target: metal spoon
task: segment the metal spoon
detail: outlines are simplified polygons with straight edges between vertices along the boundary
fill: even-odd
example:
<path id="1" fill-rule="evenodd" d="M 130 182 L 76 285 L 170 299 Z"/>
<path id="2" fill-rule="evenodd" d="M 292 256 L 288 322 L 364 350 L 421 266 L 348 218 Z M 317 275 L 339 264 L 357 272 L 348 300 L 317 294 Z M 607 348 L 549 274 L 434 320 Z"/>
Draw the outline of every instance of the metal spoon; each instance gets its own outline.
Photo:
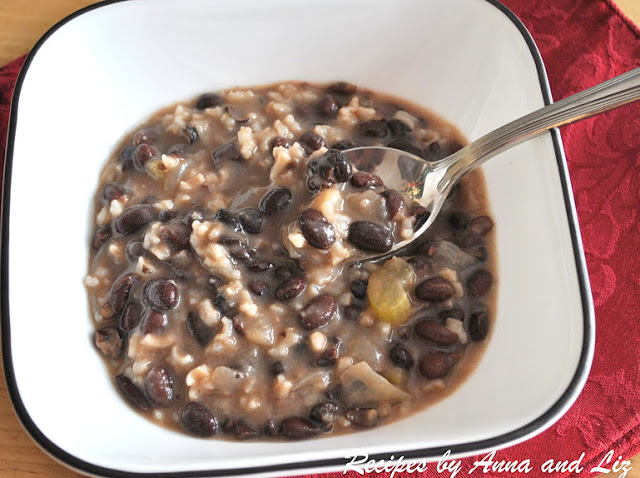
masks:
<path id="1" fill-rule="evenodd" d="M 382 178 L 386 187 L 393 188 L 406 193 L 430 212 L 429 217 L 415 233 L 415 238 L 395 243 L 391 250 L 382 255 L 376 254 L 367 256 L 363 253 L 351 259 L 359 261 L 382 259 L 396 253 L 407 246 L 427 230 L 433 222 L 453 188 L 463 176 L 498 154 L 552 128 L 578 121 L 635 101 L 640 99 L 640 67 L 535 111 L 498 128 L 464 147 L 453 154 L 439 161 L 428 161 L 404 151 L 383 147 L 364 147 L 343 151 L 354 166 L 368 165 L 367 170 L 376 174 Z"/>

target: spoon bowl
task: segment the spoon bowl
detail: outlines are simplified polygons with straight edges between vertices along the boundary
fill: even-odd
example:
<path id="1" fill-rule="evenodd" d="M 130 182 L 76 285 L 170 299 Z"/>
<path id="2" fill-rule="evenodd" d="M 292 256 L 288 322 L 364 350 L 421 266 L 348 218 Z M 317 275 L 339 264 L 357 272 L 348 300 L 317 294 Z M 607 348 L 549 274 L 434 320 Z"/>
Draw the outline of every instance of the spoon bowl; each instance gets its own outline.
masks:
<path id="1" fill-rule="evenodd" d="M 353 259 L 358 262 L 384 259 L 405 249 L 431 226 L 452 190 L 462 177 L 496 155 L 553 128 L 578 121 L 636 101 L 640 99 L 640 67 L 537 110 L 496 129 L 441 160 L 428 161 L 407 151 L 385 147 L 361 147 L 343 151 L 347 158 L 356 168 L 376 174 L 383 180 L 385 187 L 395 189 L 403 193 L 426 209 L 429 213 L 423 223 L 418 225 L 413 238 L 395 243 L 389 251 L 383 254 L 373 254 L 367 255 L 363 252 Z"/>

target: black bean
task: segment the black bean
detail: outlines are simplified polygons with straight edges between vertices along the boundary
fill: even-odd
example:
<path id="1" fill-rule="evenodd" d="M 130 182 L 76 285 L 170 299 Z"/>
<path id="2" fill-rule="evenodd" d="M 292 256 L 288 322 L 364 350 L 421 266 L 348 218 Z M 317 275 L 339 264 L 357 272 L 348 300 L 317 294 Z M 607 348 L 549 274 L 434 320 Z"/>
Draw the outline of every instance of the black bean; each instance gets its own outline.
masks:
<path id="1" fill-rule="evenodd" d="M 437 345 L 447 346 L 455 344 L 458 340 L 458 335 L 443 325 L 432 320 L 424 319 L 417 322 L 414 328 L 416 334 L 422 338 Z"/>
<path id="2" fill-rule="evenodd" d="M 237 246 L 243 243 L 241 239 L 238 236 L 226 234 L 222 234 L 219 238 L 218 241 L 219 243 L 228 247 L 235 246 Z"/>
<path id="3" fill-rule="evenodd" d="M 110 302 L 115 316 L 123 310 L 135 278 L 135 274 L 125 274 L 116 281 L 112 289 Z"/>
<path id="4" fill-rule="evenodd" d="M 245 321 L 243 317 L 239 315 L 234 315 L 231 320 L 232 320 L 233 327 L 236 332 L 241 336 L 245 336 Z"/>
<path id="5" fill-rule="evenodd" d="M 120 216 L 115 221 L 115 228 L 116 232 L 123 235 L 127 235 L 136 232 L 149 224 L 156 216 L 152 206 L 147 204 L 139 204 L 131 206 L 124 210 Z"/>
<path id="6" fill-rule="evenodd" d="M 260 234 L 264 220 L 264 216 L 258 209 L 254 208 L 246 208 L 238 212 L 237 218 L 244 231 L 248 234 Z"/>
<path id="7" fill-rule="evenodd" d="M 420 364 L 420 373 L 425 377 L 429 379 L 436 379 L 441 378 L 447 375 L 450 369 L 451 364 L 450 363 L 449 356 L 445 353 L 441 351 L 434 351 L 426 354 L 423 358 Z"/>
<path id="8" fill-rule="evenodd" d="M 143 391 L 126 376 L 122 374 L 120 374 L 115 377 L 116 384 L 121 394 L 135 407 L 145 411 L 153 407 L 145 395 Z"/>
<path id="9" fill-rule="evenodd" d="M 151 129 L 143 129 L 138 131 L 133 135 L 132 140 L 132 145 L 137 146 L 143 143 L 150 144 L 156 141 L 157 135 L 155 131 Z"/>
<path id="10" fill-rule="evenodd" d="M 348 305 L 350 306 L 345 306 L 342 310 L 343 317 L 347 320 L 352 321 L 357 321 L 363 311 L 361 307 L 354 305 Z"/>
<path id="11" fill-rule="evenodd" d="M 316 107 L 318 114 L 324 117 L 331 118 L 337 117 L 340 106 L 337 100 L 330 94 L 326 94 L 321 97 Z"/>
<path id="12" fill-rule="evenodd" d="M 134 166 L 140 170 L 143 170 L 147 162 L 158 155 L 158 152 L 156 148 L 145 143 L 142 143 L 137 146 L 133 153 L 133 162 Z"/>
<path id="13" fill-rule="evenodd" d="M 355 408 L 346 412 L 345 416 L 348 420 L 357 425 L 364 427 L 372 427 L 380 424 L 381 418 L 376 408 Z"/>
<path id="14" fill-rule="evenodd" d="M 229 247 L 229 254 L 234 258 L 242 262 L 247 262 L 253 259 L 257 252 L 256 250 L 251 248 L 245 243 L 241 243 L 236 245 Z"/>
<path id="15" fill-rule="evenodd" d="M 413 267 L 417 279 L 419 280 L 432 275 L 433 273 L 433 267 L 430 260 L 425 257 L 421 256 L 417 256 L 412 258 L 407 262 Z"/>
<path id="16" fill-rule="evenodd" d="M 456 211 L 449 215 L 449 222 L 451 226 L 455 229 L 459 230 L 463 230 L 467 228 L 470 220 L 468 215 L 464 212 L 460 211 Z"/>
<path id="17" fill-rule="evenodd" d="M 216 213 L 214 217 L 216 220 L 231 227 L 234 231 L 238 232 L 242 231 L 242 227 L 238 218 L 236 214 L 228 209 L 224 208 L 220 208 Z"/>
<path id="18" fill-rule="evenodd" d="M 483 311 L 472 313 L 469 319 L 468 329 L 470 337 L 474 341 L 482 341 L 487 337 L 489 328 L 489 322 L 487 313 Z"/>
<path id="19" fill-rule="evenodd" d="M 195 107 L 199 110 L 203 110 L 207 108 L 211 108 L 219 106 L 223 103 L 223 99 L 220 95 L 213 93 L 207 93 L 202 95 L 196 100 Z"/>
<path id="20" fill-rule="evenodd" d="M 248 282 L 248 287 L 251 292 L 256 295 L 261 296 L 267 294 L 268 292 L 269 287 L 265 282 L 261 281 L 252 280 Z"/>
<path id="21" fill-rule="evenodd" d="M 281 136 L 277 136 L 271 140 L 270 144 L 270 148 L 272 151 L 275 147 L 279 147 L 290 148 L 292 145 L 291 141 L 287 138 Z"/>
<path id="22" fill-rule="evenodd" d="M 320 429 L 307 419 L 295 417 L 289 417 L 291 418 L 286 418 L 281 422 L 280 429 L 280 434 L 289 439 L 304 439 L 314 437 L 320 433 Z"/>
<path id="23" fill-rule="evenodd" d="M 173 219 L 177 216 L 177 212 L 166 209 L 162 209 L 158 214 L 158 217 L 161 222 L 165 222 L 165 223 Z"/>
<path id="24" fill-rule="evenodd" d="M 492 229 L 494 224 L 490 217 L 485 215 L 486 216 L 480 216 L 475 218 L 471 220 L 469 224 L 471 233 L 479 235 L 484 235 L 488 233 Z"/>
<path id="25" fill-rule="evenodd" d="M 355 85 L 342 81 L 329 85 L 326 89 L 326 92 L 341 95 L 351 95 L 355 93 L 357 89 Z"/>
<path id="26" fill-rule="evenodd" d="M 383 182 L 381 178 L 375 174 L 361 171 L 358 171 L 352 174 L 351 181 L 351 185 L 358 189 L 370 188 L 374 188 L 382 186 Z"/>
<path id="27" fill-rule="evenodd" d="M 172 249 L 176 251 L 186 250 L 190 248 L 190 241 L 191 229 L 181 224 L 167 224 L 159 227 L 158 232 L 159 237 L 164 241 L 168 242 Z"/>
<path id="28" fill-rule="evenodd" d="M 272 375 L 276 376 L 285 373 L 285 369 L 283 364 L 281 361 L 277 361 L 272 364 L 272 365 L 270 370 Z"/>
<path id="29" fill-rule="evenodd" d="M 220 294 L 215 298 L 214 302 L 214 306 L 224 315 L 230 315 L 233 310 L 233 305 L 224 295 Z"/>
<path id="30" fill-rule="evenodd" d="M 303 328 L 307 330 L 313 330 L 325 326 L 333 317 L 337 309 L 337 303 L 335 298 L 327 294 L 322 294 L 309 301 L 305 307 L 301 312 L 299 316 L 300 323 Z"/>
<path id="31" fill-rule="evenodd" d="M 323 187 L 326 187 L 337 182 L 341 183 L 349 181 L 353 173 L 353 169 L 347 157 L 341 151 L 334 149 L 329 149 L 325 154 L 310 161 L 307 166 L 306 181 L 307 189 L 313 192 L 317 191 Z"/>
<path id="32" fill-rule="evenodd" d="M 122 337 L 118 329 L 114 327 L 107 327 L 95 331 L 94 337 L 94 343 L 103 355 L 111 359 L 117 359 L 122 354 L 124 342 Z"/>
<path id="33" fill-rule="evenodd" d="M 426 159 L 430 161 L 438 161 L 454 153 L 463 147 L 462 145 L 456 141 L 453 141 L 445 143 L 434 141 L 425 148 L 423 156 L 425 160 Z"/>
<path id="34" fill-rule="evenodd" d="M 443 150 L 439 142 L 434 141 L 428 145 L 424 150 L 423 154 L 423 158 L 430 161 L 437 161 L 443 159 L 446 155 Z"/>
<path id="35" fill-rule="evenodd" d="M 400 368 L 408 370 L 413 366 L 414 360 L 412 356 L 410 351 L 402 345 L 397 343 L 392 346 L 389 352 L 389 357 L 392 362 L 393 363 Z"/>
<path id="36" fill-rule="evenodd" d="M 308 155 L 319 149 L 327 146 L 326 141 L 319 135 L 311 131 L 307 131 L 298 140 L 299 143 L 303 148 Z"/>
<path id="37" fill-rule="evenodd" d="M 103 225 L 98 228 L 95 233 L 92 242 L 92 246 L 95 251 L 99 250 L 111 237 L 112 234 L 110 225 Z"/>
<path id="38" fill-rule="evenodd" d="M 355 298 L 362 300 L 366 298 L 367 294 L 368 280 L 356 279 L 351 282 L 350 289 Z"/>
<path id="39" fill-rule="evenodd" d="M 329 150 L 327 153 L 329 163 L 333 166 L 333 174 L 336 182 L 341 183 L 349 181 L 353 173 L 353 169 L 351 164 L 345 154 L 338 150 Z"/>
<path id="40" fill-rule="evenodd" d="M 307 189 L 311 192 L 318 192 L 321 188 L 330 186 L 335 182 L 333 172 L 333 167 L 325 160 L 324 156 L 317 158 L 315 158 L 309 162 L 307 166 L 306 183 Z"/>
<path id="41" fill-rule="evenodd" d="M 488 258 L 488 252 L 486 247 L 484 246 L 478 246 L 474 251 L 470 252 L 470 256 L 471 255 L 481 262 L 486 262 Z"/>
<path id="42" fill-rule="evenodd" d="M 174 309 L 178 305 L 180 298 L 179 292 L 177 287 L 173 281 L 163 278 L 158 278 L 150 281 L 145 285 L 144 292 L 145 299 L 151 306 L 161 310 L 167 310 Z"/>
<path id="43" fill-rule="evenodd" d="M 388 131 L 387 121 L 384 119 L 379 120 L 373 120 L 362 123 L 356 125 L 355 130 L 356 134 L 366 137 L 382 138 L 386 136 Z"/>
<path id="44" fill-rule="evenodd" d="M 187 124 L 183 130 L 183 134 L 186 138 L 188 143 L 191 144 L 198 140 L 199 136 L 197 130 L 193 127 Z"/>
<path id="45" fill-rule="evenodd" d="M 463 321 L 465 316 L 464 311 L 459 307 L 453 307 L 453 308 L 440 311 L 438 316 L 441 320 L 445 320 L 449 318 L 453 318 L 457 320 Z"/>
<path id="46" fill-rule="evenodd" d="M 415 294 L 418 299 L 428 302 L 440 302 L 451 298 L 455 292 L 453 285 L 448 281 L 441 277 L 433 277 L 422 282 L 415 288 Z"/>
<path id="47" fill-rule="evenodd" d="M 136 302 L 130 302 L 126 307 L 120 319 L 120 326 L 124 331 L 129 332 L 133 330 L 139 323 L 141 319 L 142 313 L 142 307 Z"/>
<path id="48" fill-rule="evenodd" d="M 320 424 L 319 427 L 322 433 L 329 433 L 333 430 L 334 426 L 334 424 L 332 423 L 328 423 L 326 424 Z"/>
<path id="49" fill-rule="evenodd" d="M 316 365 L 320 367 L 333 367 L 337 360 L 339 353 L 339 345 L 340 345 L 338 341 L 334 341 L 321 353 L 317 361 L 316 360 Z"/>
<path id="50" fill-rule="evenodd" d="M 389 219 L 394 219 L 397 214 L 403 209 L 404 205 L 404 201 L 401 193 L 394 189 L 387 189 L 381 194 L 385 200 L 385 205 L 388 215 Z"/>
<path id="51" fill-rule="evenodd" d="M 467 281 L 467 292 L 470 297 L 480 297 L 486 295 L 491 290 L 493 283 L 493 276 L 491 272 L 485 269 L 479 269 L 470 276 Z"/>
<path id="52" fill-rule="evenodd" d="M 125 248 L 125 255 L 127 259 L 131 262 L 137 262 L 140 257 L 146 255 L 146 251 L 141 241 L 134 240 L 129 242 Z"/>
<path id="53" fill-rule="evenodd" d="M 186 145 L 183 143 L 178 143 L 180 144 L 175 144 L 171 146 L 167 149 L 166 153 L 168 156 L 183 157 L 186 149 Z"/>
<path id="54" fill-rule="evenodd" d="M 114 200 L 121 198 L 124 194 L 121 188 L 117 185 L 112 183 L 108 183 L 103 187 L 102 195 L 105 201 L 109 203 Z"/>
<path id="55" fill-rule="evenodd" d="M 119 160 L 123 163 L 123 171 L 126 163 L 128 169 L 129 168 L 133 167 L 133 154 L 137 145 L 127 144 L 121 151 L 119 156 Z"/>
<path id="56" fill-rule="evenodd" d="M 344 140 L 336 143 L 331 146 L 331 149 L 342 151 L 350 149 L 357 148 L 362 146 L 362 144 L 355 141 L 349 140 Z"/>
<path id="57" fill-rule="evenodd" d="M 150 309 L 147 313 L 142 320 L 141 327 L 141 332 L 144 334 L 154 334 L 162 332 L 168 324 L 168 318 L 166 314 L 160 311 L 154 309 Z"/>
<path id="58" fill-rule="evenodd" d="M 277 187 L 268 191 L 261 199 L 258 206 L 263 213 L 270 216 L 289 207 L 292 201 L 292 195 L 289 189 L 281 187 Z"/>
<path id="59" fill-rule="evenodd" d="M 335 241 L 336 236 L 334 228 L 326 219 L 321 212 L 314 209 L 306 209 L 300 214 L 299 219 L 300 230 L 307 241 L 313 247 L 324 250 L 328 249 Z"/>
<path id="60" fill-rule="evenodd" d="M 244 123 L 248 122 L 251 118 L 242 108 L 233 106 L 228 106 L 224 108 L 224 111 L 230 115 L 236 122 L 240 123 Z"/>
<path id="61" fill-rule="evenodd" d="M 408 135 L 412 131 L 411 127 L 401 120 L 397 119 L 390 119 L 388 123 L 389 130 L 393 136 L 400 137 L 404 137 Z"/>
<path id="62" fill-rule="evenodd" d="M 251 427 L 242 420 L 235 420 L 229 432 L 234 434 L 233 435 L 235 439 L 243 441 L 255 438 L 259 436 L 259 432 Z"/>
<path id="63" fill-rule="evenodd" d="M 217 420 L 213 414 L 209 409 L 197 402 L 188 402 L 183 408 L 180 413 L 180 417 L 182 425 L 186 430 L 196 435 L 204 437 L 208 437 L 213 435 L 217 432 L 218 426 Z"/>
<path id="64" fill-rule="evenodd" d="M 269 436 L 276 436 L 278 432 L 278 428 L 273 420 L 268 420 L 263 427 L 262 431 L 263 431 L 264 435 Z"/>
<path id="65" fill-rule="evenodd" d="M 401 150 L 409 153 L 419 157 L 423 157 L 423 150 L 414 144 L 406 138 L 401 138 L 390 142 L 387 146 L 390 148 Z"/>
<path id="66" fill-rule="evenodd" d="M 338 412 L 338 405 L 334 402 L 320 402 L 313 406 L 310 411 L 309 418 L 313 421 L 321 424 L 330 423 L 334 422 L 336 413 Z"/>
<path id="67" fill-rule="evenodd" d="M 266 259 L 260 259 L 258 260 L 254 260 L 248 267 L 249 271 L 255 273 L 262 273 L 267 271 L 273 269 L 274 265 L 272 262 Z"/>
<path id="68" fill-rule="evenodd" d="M 378 224 L 366 221 L 355 221 L 349 225 L 348 240 L 359 249 L 366 252 L 372 252 L 381 253 L 388 252 L 393 247 L 393 241 L 392 234 L 390 230 Z"/>
<path id="69" fill-rule="evenodd" d="M 234 161 L 239 162 L 244 160 L 237 145 L 236 140 L 218 147 L 212 151 L 212 159 L 215 167 L 219 168 L 223 162 L 228 161 Z"/>
<path id="70" fill-rule="evenodd" d="M 144 380 L 145 390 L 149 398 L 154 405 L 161 407 L 168 407 L 173 401 L 175 397 L 173 376 L 164 368 L 156 366 L 150 369 L 145 376 Z"/>
<path id="71" fill-rule="evenodd" d="M 187 327 L 189 332 L 193 337 L 201 346 L 206 347 L 213 337 L 214 333 L 214 329 L 205 324 L 198 314 L 192 311 L 189 311 L 187 319 Z"/>
<path id="72" fill-rule="evenodd" d="M 290 300 L 298 296 L 305 290 L 306 286 L 306 282 L 303 278 L 299 277 L 292 277 L 292 278 L 285 280 L 277 289 L 275 294 L 277 299 L 284 301 Z"/>

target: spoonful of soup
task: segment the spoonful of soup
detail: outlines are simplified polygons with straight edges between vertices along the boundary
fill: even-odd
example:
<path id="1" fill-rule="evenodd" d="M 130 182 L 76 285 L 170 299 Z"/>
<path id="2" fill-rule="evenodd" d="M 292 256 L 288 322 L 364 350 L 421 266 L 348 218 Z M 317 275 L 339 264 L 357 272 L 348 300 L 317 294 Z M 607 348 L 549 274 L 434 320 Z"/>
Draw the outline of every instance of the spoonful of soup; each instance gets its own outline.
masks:
<path id="1" fill-rule="evenodd" d="M 383 259 L 406 249 L 432 225 L 450 193 L 464 176 L 494 156 L 555 127 L 578 121 L 610 110 L 640 99 L 640 67 L 624 74 L 528 114 L 489 133 L 442 159 L 435 161 L 425 160 L 417 149 L 400 143 L 395 147 L 366 147 L 352 148 L 341 151 L 332 149 L 309 162 L 307 176 L 307 189 L 317 192 L 308 208 L 300 217 L 299 222 L 285 230 L 285 245 L 292 256 L 296 257 L 296 234 L 315 247 L 321 249 L 330 247 L 335 237 L 334 227 L 326 219 L 321 210 L 342 200 L 342 193 L 348 187 L 361 191 L 371 189 L 371 199 L 359 197 L 359 201 L 370 201 L 372 217 L 375 210 L 375 198 L 381 198 L 386 210 L 387 218 L 395 222 L 394 230 L 365 215 L 342 226 L 348 227 L 348 241 L 358 250 L 343 259 L 347 261 L 362 261 Z M 415 223 L 411 223 L 403 213 L 406 199 L 420 205 L 424 213 L 416 215 Z M 368 204 L 360 204 L 361 208 L 366 210 Z"/>

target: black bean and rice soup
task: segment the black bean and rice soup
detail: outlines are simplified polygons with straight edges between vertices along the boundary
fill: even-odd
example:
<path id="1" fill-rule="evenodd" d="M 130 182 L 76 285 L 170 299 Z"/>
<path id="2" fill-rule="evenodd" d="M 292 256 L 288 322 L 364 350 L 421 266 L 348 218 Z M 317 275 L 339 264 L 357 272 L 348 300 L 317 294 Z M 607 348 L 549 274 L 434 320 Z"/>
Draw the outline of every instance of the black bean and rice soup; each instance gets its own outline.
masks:
<path id="1" fill-rule="evenodd" d="M 95 225 L 87 286 L 96 330 L 93 341 L 108 363 L 117 388 L 124 399 L 157 423 L 203 437 L 226 434 L 241 440 L 262 437 L 304 438 L 370 428 L 417 411 L 450 393 L 477 364 L 492 323 L 493 278 L 492 221 L 488 215 L 483 176 L 477 171 L 460 184 L 430 231 L 409 254 L 379 263 L 354 264 L 349 259 L 359 251 L 386 252 L 395 242 L 410 238 L 428 213 L 400 191 L 385 188 L 381 178 L 348 162 L 342 150 L 362 145 L 392 146 L 436 161 L 460 148 L 463 139 L 455 128 L 415 105 L 344 83 L 327 85 L 289 82 L 263 87 L 230 89 L 166 108 L 125 138 L 102 172 L 95 207 Z"/>

